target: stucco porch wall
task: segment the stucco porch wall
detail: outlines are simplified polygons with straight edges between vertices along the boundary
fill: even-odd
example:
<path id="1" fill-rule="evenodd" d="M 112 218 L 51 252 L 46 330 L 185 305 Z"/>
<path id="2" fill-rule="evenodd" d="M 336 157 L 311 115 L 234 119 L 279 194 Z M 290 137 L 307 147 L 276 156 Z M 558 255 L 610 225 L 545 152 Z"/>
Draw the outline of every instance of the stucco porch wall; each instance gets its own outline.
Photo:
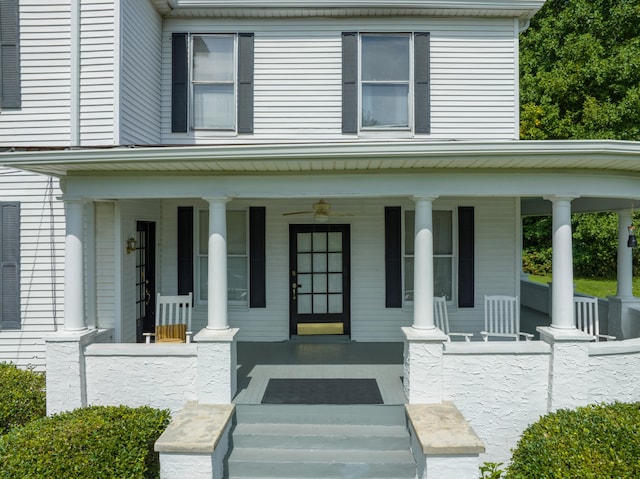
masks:
<path id="1" fill-rule="evenodd" d="M 628 339 L 630 340 L 592 343 L 589 347 L 589 357 L 588 370 L 593 380 L 589 382 L 589 398 L 591 403 L 620 401 L 625 402 L 640 401 L 640 359 L 640 338 Z"/>
<path id="2" fill-rule="evenodd" d="M 510 457 L 510 450 L 516 443 L 522 431 L 530 424 L 546 413 L 551 349 L 549 345 L 541 341 L 521 342 L 496 342 L 446 343 L 444 347 L 443 362 L 443 400 L 453 401 L 486 446 L 486 454 L 480 459 L 507 463 Z"/>
<path id="3" fill-rule="evenodd" d="M 189 401 L 197 400 L 197 380 L 198 368 L 197 347 L 194 343 L 189 345 L 179 344 L 91 344 L 86 347 L 84 352 L 86 373 L 86 396 L 88 405 L 126 405 L 132 407 L 146 405 L 158 408 L 168 408 L 174 413 L 179 410 Z"/>

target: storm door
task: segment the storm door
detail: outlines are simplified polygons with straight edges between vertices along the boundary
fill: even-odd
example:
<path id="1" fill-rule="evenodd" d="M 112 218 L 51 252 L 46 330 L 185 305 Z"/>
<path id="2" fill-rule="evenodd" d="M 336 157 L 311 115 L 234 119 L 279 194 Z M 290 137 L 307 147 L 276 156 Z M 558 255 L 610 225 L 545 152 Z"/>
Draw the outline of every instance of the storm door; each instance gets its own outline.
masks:
<path id="1" fill-rule="evenodd" d="M 289 281 L 290 295 L 290 335 L 318 334 L 350 335 L 350 225 L 290 225 L 290 276 Z"/>
<path id="2" fill-rule="evenodd" d="M 135 247 L 134 251 L 136 256 L 136 334 L 137 342 L 144 342 L 143 332 L 153 332 L 155 325 L 155 267 L 156 255 L 155 246 L 156 226 L 155 222 L 138 221 L 135 242 L 134 246 L 127 244 L 128 248 Z"/>

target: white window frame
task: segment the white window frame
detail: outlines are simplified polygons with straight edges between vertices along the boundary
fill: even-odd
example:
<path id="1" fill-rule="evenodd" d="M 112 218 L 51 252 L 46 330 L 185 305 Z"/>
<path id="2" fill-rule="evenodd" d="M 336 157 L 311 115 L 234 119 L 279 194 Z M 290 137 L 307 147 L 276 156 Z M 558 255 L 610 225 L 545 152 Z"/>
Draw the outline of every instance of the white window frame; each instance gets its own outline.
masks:
<path id="1" fill-rule="evenodd" d="M 238 129 L 238 51 L 238 35 L 234 33 L 189 33 L 189 50 L 189 119 L 191 130 L 205 132 L 219 132 L 236 133 Z M 233 38 L 234 47 L 232 63 L 233 79 L 231 82 L 225 81 L 196 81 L 194 78 L 194 58 L 195 50 L 193 45 L 195 37 L 228 37 Z M 195 115 L 195 96 L 194 87 L 196 84 L 209 85 L 227 85 L 232 84 L 234 96 L 233 103 L 235 109 L 233 127 L 227 128 L 216 128 L 200 127 L 196 126 Z"/>
<path id="2" fill-rule="evenodd" d="M 455 304 L 457 296 L 458 284 L 458 273 L 457 269 L 458 259 L 458 244 L 456 240 L 458 237 L 458 220 L 455 208 L 442 208 L 440 209 L 434 209 L 432 213 L 441 212 L 449 212 L 451 215 L 451 254 L 433 254 L 433 258 L 451 258 L 451 297 L 446 299 L 448 304 Z M 406 252 L 407 235 L 411 234 L 415 241 L 415 231 L 407 232 L 406 213 L 413 212 L 415 217 L 415 210 L 411 209 L 403 209 L 402 220 L 402 294 L 404 307 L 412 308 L 414 303 L 413 299 L 408 299 L 407 295 L 406 272 L 407 261 L 413 261 L 414 255 Z M 438 294 L 435 290 L 433 294 Z"/>
<path id="3" fill-rule="evenodd" d="M 358 34 L 358 128 L 358 132 L 369 133 L 394 132 L 413 132 L 414 128 L 414 43 L 415 35 L 410 32 L 363 32 Z M 407 104 L 407 126 L 396 127 L 390 126 L 363 126 L 363 111 L 364 107 L 363 98 L 363 84 L 374 83 L 369 81 L 363 81 L 362 68 L 362 37 L 372 36 L 409 37 L 409 77 L 406 83 L 408 83 Z M 376 83 L 402 84 L 396 81 L 381 82 Z"/>
<path id="4" fill-rule="evenodd" d="M 208 260 L 208 254 L 200 253 L 200 233 L 201 223 L 200 219 L 203 214 L 208 217 L 209 208 L 197 208 L 194 223 L 194 238 L 195 242 L 194 249 L 194 286 L 195 296 L 194 300 L 196 305 L 208 305 L 208 300 L 201 297 L 201 281 L 202 275 L 201 266 L 202 262 Z M 227 253 L 227 259 L 235 257 L 242 257 L 246 259 L 246 290 L 247 292 L 245 300 L 228 300 L 228 306 L 237 309 L 249 308 L 250 288 L 250 260 L 249 243 L 250 239 L 249 220 L 249 212 L 248 208 L 227 209 L 227 218 L 229 212 L 240 211 L 245 213 L 245 255 Z M 229 273 L 229 268 L 227 268 L 227 278 Z M 206 236 L 208 240 L 208 231 Z"/>

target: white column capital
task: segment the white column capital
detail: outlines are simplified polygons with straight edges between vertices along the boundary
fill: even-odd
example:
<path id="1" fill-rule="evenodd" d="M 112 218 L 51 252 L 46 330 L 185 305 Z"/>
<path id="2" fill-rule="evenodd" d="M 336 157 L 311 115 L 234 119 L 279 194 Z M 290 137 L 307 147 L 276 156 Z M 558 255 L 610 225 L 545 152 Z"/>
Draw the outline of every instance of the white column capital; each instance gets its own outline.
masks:
<path id="1" fill-rule="evenodd" d="M 202 198 L 210 204 L 225 204 L 229 202 L 232 198 L 229 196 L 214 196 L 212 197 L 204 197 Z"/>
<path id="2" fill-rule="evenodd" d="M 432 203 L 439 197 L 435 196 L 419 195 L 415 195 L 411 198 L 415 203 L 422 202 L 428 202 Z"/>
<path id="3" fill-rule="evenodd" d="M 563 201 L 570 202 L 580 197 L 579 195 L 571 195 L 567 194 L 569 195 L 549 195 L 542 197 L 546 200 L 550 201 L 554 203 Z"/>

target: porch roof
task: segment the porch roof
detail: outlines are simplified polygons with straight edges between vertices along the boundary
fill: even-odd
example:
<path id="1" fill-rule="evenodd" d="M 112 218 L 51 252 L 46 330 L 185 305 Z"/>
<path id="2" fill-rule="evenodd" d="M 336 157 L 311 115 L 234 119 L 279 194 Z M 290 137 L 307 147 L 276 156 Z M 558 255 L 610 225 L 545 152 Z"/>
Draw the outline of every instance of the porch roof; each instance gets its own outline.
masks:
<path id="1" fill-rule="evenodd" d="M 414 16 L 472 16 L 520 18 L 522 20 L 530 19 L 542 6 L 545 0 L 368 0 L 237 0 L 231 3 L 223 0 L 152 0 L 157 12 L 167 17 L 210 17 L 259 18 L 286 17 L 304 17 L 385 16 L 409 15 Z"/>
<path id="2" fill-rule="evenodd" d="M 115 175 L 139 173 L 236 174 L 287 173 L 404 170 L 429 169 L 447 170 L 451 169 L 474 170 L 482 169 L 517 170 L 606 170 L 614 172 L 640 172 L 640 142 L 604 140 L 523 141 L 392 141 L 387 140 L 314 143 L 254 143 L 199 146 L 129 146 L 74 148 L 13 148 L 0 152 L 0 165 L 57 177 L 84 175 Z"/>

